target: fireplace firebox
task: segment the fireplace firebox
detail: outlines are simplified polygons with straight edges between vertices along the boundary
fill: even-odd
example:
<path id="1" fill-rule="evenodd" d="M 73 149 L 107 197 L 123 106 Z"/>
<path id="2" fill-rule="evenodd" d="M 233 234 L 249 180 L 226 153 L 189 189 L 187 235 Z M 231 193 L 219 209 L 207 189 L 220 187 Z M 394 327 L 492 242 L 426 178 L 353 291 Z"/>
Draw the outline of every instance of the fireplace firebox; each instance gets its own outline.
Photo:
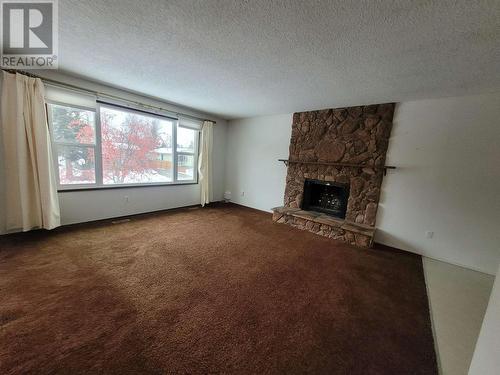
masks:
<path id="1" fill-rule="evenodd" d="M 338 218 L 345 219 L 349 194 L 349 186 L 327 181 L 306 179 L 304 185 L 304 191 L 302 205 L 303 210 L 322 212 Z"/>

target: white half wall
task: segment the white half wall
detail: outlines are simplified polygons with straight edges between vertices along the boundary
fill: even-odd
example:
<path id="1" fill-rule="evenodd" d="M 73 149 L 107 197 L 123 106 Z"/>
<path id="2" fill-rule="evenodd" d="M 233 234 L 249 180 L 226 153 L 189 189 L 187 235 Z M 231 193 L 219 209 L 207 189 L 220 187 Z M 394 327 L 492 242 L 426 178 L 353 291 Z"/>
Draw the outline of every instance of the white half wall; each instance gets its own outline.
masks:
<path id="1" fill-rule="evenodd" d="M 500 220 L 498 216 L 500 205 L 498 194 L 500 187 L 500 174 L 498 164 L 500 160 L 500 93 L 492 94 L 405 102 L 397 106 L 389 147 L 387 164 L 397 165 L 398 169 L 389 172 L 384 179 L 380 207 L 378 212 L 376 241 L 433 258 L 488 273 L 494 274 L 500 261 Z M 231 191 L 233 202 L 268 211 L 272 207 L 282 205 L 286 174 L 286 168 L 275 160 L 287 157 L 291 130 L 292 114 L 229 121 L 228 126 L 228 142 L 226 176 L 226 190 Z M 425 231 L 435 232 L 431 239 L 425 237 Z"/>
<path id="2" fill-rule="evenodd" d="M 200 198 L 200 192 L 199 185 L 178 185 L 174 186 L 162 186 L 138 188 L 128 188 L 93 190 L 69 192 L 59 192 L 59 198 L 61 212 L 62 224 L 64 225 L 136 214 L 199 204 Z"/>
<path id="3" fill-rule="evenodd" d="M 243 205 L 266 211 L 270 211 L 274 207 L 283 205 L 286 174 L 286 168 L 282 162 L 278 162 L 278 159 L 288 159 L 288 150 L 290 141 L 292 116 L 290 113 L 284 115 L 268 116 L 230 121 L 227 133 L 226 182 L 226 190 L 231 192 L 231 201 Z"/>
<path id="4" fill-rule="evenodd" d="M 500 368 L 500 280 L 500 268 L 499 266 L 484 319 L 474 353 L 469 371 L 469 375 L 497 375 Z"/>
<path id="5" fill-rule="evenodd" d="M 59 192 L 59 198 L 61 210 L 61 220 L 63 225 L 110 218 L 199 204 L 200 200 L 200 189 L 198 184 L 186 185 L 147 187 L 139 187 L 63 192 Z M 167 110 L 215 120 L 213 146 L 213 201 L 219 201 L 223 199 L 225 181 L 226 121 L 205 113 L 135 93 L 53 71 L 45 71 L 37 74 L 45 77 L 84 88 L 155 106 L 159 106 Z M 4 172 L 2 167 L 3 153 L 0 156 L 0 212 L 3 212 L 5 197 L 3 188 Z M 5 225 L 3 221 L 3 215 L 0 215 L 0 234 L 5 232 Z M 2 147 L 0 141 L 0 153 Z"/>

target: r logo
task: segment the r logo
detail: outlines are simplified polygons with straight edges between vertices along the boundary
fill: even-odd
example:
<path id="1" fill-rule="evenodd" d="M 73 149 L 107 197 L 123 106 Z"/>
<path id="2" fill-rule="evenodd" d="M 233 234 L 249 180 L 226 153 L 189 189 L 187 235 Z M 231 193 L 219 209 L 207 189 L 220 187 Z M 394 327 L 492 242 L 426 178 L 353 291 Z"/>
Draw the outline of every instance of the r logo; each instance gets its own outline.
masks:
<path id="1" fill-rule="evenodd" d="M 54 55 L 53 2 L 31 2 L 3 1 L 2 4 L 2 55 Z"/>

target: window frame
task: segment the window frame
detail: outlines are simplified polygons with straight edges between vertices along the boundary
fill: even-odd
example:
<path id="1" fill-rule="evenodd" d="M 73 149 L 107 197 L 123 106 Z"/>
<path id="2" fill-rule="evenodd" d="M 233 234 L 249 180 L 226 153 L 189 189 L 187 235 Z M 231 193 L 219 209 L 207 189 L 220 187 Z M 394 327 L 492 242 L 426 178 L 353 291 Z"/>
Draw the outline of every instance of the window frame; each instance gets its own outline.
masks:
<path id="1" fill-rule="evenodd" d="M 95 190 L 147 187 L 190 185 L 195 185 L 199 183 L 198 169 L 199 145 L 201 130 L 180 125 L 179 119 L 177 118 L 117 104 L 100 101 L 96 100 L 96 104 L 95 108 L 85 106 L 77 105 L 51 100 L 46 100 L 46 109 L 54 163 L 56 174 L 57 188 L 58 192 L 65 192 Z M 151 117 L 155 117 L 172 122 L 172 156 L 173 166 L 172 171 L 173 177 L 172 182 L 153 182 L 137 183 L 115 184 L 103 184 L 102 144 L 101 125 L 100 118 L 101 106 L 125 112 L 129 112 Z M 51 105 L 57 105 L 94 112 L 95 144 L 82 144 L 56 141 L 54 135 L 52 123 L 52 110 Z M 86 148 L 93 147 L 94 151 L 95 167 L 95 183 L 77 184 L 61 184 L 59 175 L 58 154 L 58 145 Z M 177 151 L 177 131 L 179 127 L 185 128 L 195 132 L 195 145 L 193 153 Z M 191 180 L 179 180 L 177 175 L 178 171 L 178 154 L 193 156 L 193 170 L 194 178 Z"/>
<path id="2" fill-rule="evenodd" d="M 175 180 L 181 182 L 183 181 L 188 182 L 195 180 L 198 181 L 198 170 L 197 165 L 198 167 L 199 147 L 199 143 L 201 132 L 202 131 L 194 128 L 180 125 L 179 119 L 177 121 L 177 125 L 175 128 L 175 140 L 174 155 L 174 163 L 175 171 L 174 169 L 175 176 Z M 178 128 L 188 129 L 195 132 L 194 141 L 194 152 L 182 151 L 177 151 L 177 134 Z M 179 180 L 178 175 L 179 155 L 193 156 L 193 166 L 194 180 Z"/>

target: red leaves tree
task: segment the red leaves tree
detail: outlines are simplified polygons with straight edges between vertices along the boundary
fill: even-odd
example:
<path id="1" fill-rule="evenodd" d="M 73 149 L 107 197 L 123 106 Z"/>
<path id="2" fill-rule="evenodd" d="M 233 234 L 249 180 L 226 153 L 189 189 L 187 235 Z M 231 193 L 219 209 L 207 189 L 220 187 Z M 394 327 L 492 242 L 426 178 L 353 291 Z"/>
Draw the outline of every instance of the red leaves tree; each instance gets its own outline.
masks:
<path id="1" fill-rule="evenodd" d="M 152 151 L 161 146 L 161 140 L 158 136 L 157 131 L 158 126 L 157 121 L 153 119 L 149 119 L 133 114 L 127 114 L 123 122 L 119 123 L 113 120 L 113 115 L 101 110 L 101 122 L 103 170 L 103 174 L 104 180 L 112 181 L 114 183 L 125 183 L 127 177 L 133 175 L 140 175 L 146 173 L 151 170 L 151 159 Z"/>
<path id="2" fill-rule="evenodd" d="M 56 139 L 75 144 L 75 146 L 85 144 L 94 144 L 95 138 L 94 129 L 92 125 L 93 119 L 91 120 L 87 111 L 80 110 L 69 107 L 57 105 L 53 105 L 52 110 L 52 124 Z M 58 149 L 58 157 L 62 158 L 59 174 L 61 184 L 82 183 L 95 181 L 94 164 L 95 164 L 93 148 L 64 146 Z M 64 170 L 61 168 L 64 162 Z"/>
<path id="3" fill-rule="evenodd" d="M 93 127 L 85 120 L 78 119 L 74 119 L 69 123 L 69 127 L 78 129 L 76 137 L 79 143 L 90 144 L 94 143 L 95 136 Z"/>
<path id="4" fill-rule="evenodd" d="M 69 122 L 69 128 L 76 131 L 75 139 L 82 144 L 93 144 L 95 141 L 95 136 L 93 128 L 86 119 L 75 118 Z M 95 156 L 92 149 L 77 149 L 73 150 L 71 158 L 66 158 L 66 178 L 72 181 L 76 180 L 74 175 L 73 177 L 73 167 L 71 164 L 72 160 L 85 160 L 90 165 L 95 165 Z M 94 168 L 81 169 L 81 175 L 77 178 L 82 181 L 91 181 L 95 180 L 95 172 Z"/>

